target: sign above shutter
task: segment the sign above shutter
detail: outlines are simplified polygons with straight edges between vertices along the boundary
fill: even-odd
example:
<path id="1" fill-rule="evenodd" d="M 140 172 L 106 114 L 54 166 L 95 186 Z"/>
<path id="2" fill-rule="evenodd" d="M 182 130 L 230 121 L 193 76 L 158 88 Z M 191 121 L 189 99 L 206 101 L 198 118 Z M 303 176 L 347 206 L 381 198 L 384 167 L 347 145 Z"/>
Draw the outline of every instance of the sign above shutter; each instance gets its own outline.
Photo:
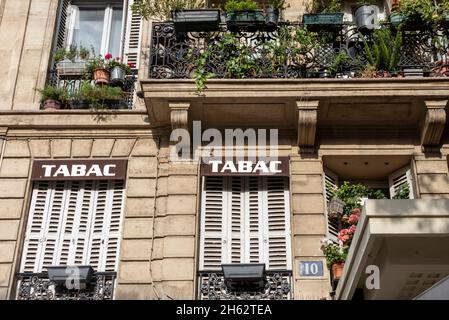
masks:
<path id="1" fill-rule="evenodd" d="M 31 181 L 53 181 L 84 180 L 125 180 L 127 168 L 127 160 L 114 160 L 105 159 L 101 160 L 42 160 L 34 161 L 32 171 Z"/>
<path id="2" fill-rule="evenodd" d="M 202 176 L 276 176 L 289 176 L 289 157 L 277 157 L 279 158 L 248 160 L 235 160 L 237 159 L 229 160 L 224 158 L 220 160 L 215 159 L 207 160 L 203 160 L 201 167 L 201 172 Z"/>

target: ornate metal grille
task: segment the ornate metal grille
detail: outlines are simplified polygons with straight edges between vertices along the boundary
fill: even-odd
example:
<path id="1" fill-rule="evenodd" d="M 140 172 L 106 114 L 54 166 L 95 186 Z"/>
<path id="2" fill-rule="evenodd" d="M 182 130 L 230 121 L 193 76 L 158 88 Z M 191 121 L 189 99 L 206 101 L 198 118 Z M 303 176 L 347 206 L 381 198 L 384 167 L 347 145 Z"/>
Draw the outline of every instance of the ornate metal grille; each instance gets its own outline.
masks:
<path id="1" fill-rule="evenodd" d="M 87 285 L 85 289 L 75 290 L 61 290 L 56 288 L 55 283 L 49 280 L 46 272 L 42 273 L 21 273 L 17 274 L 18 280 L 19 280 L 18 284 L 17 299 L 20 300 L 112 300 L 113 296 L 114 286 L 116 276 L 116 272 L 102 272 L 95 273 L 90 284 Z"/>
<path id="2" fill-rule="evenodd" d="M 201 271 L 199 274 L 198 289 L 199 299 L 204 300 L 283 300 L 292 299 L 293 290 L 292 289 L 292 271 L 267 271 L 266 276 L 265 287 L 259 292 L 231 292 L 226 285 L 222 272 L 206 271 Z"/>
<path id="3" fill-rule="evenodd" d="M 252 49 L 250 54 L 256 61 L 262 71 L 256 75 L 246 74 L 245 78 L 257 77 L 262 78 L 293 78 L 322 77 L 322 72 L 329 69 L 336 56 L 341 52 L 346 52 L 350 59 L 346 62 L 345 69 L 350 76 L 355 76 L 361 72 L 368 63 L 364 53 L 365 47 L 356 26 L 351 23 L 347 23 L 337 30 L 324 31 L 320 33 L 320 42 L 315 44 L 312 49 L 299 52 L 295 50 L 286 51 L 276 55 L 266 47 L 274 41 L 279 41 L 278 31 L 270 32 L 246 32 L 234 33 L 240 41 L 246 42 Z M 208 46 L 213 48 L 206 64 L 206 69 L 214 74 L 214 78 L 224 78 L 224 55 L 217 46 L 217 40 L 223 37 L 228 32 L 225 25 L 221 26 L 221 31 L 215 32 L 176 33 L 172 22 L 153 23 L 149 78 L 161 79 L 192 78 L 194 69 L 194 56 L 203 51 Z M 431 71 L 439 63 L 447 65 L 448 61 L 447 51 L 449 47 L 447 42 L 448 36 L 448 30 L 422 30 L 420 31 L 403 31 L 403 42 L 400 60 L 398 65 L 399 69 L 410 68 L 423 68 Z M 303 27 L 299 24 L 286 24 L 282 25 L 293 31 Z M 390 28 L 389 24 L 383 24 L 381 28 Z M 365 37 L 370 41 L 371 37 L 368 33 Z M 434 41 L 441 38 L 444 41 Z"/>

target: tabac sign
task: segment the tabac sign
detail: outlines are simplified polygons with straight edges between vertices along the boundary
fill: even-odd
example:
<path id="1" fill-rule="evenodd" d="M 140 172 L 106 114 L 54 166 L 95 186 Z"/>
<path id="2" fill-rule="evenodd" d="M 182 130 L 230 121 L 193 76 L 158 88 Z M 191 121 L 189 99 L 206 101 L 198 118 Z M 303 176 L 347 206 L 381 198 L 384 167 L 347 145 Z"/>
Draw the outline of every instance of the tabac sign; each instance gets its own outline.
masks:
<path id="1" fill-rule="evenodd" d="M 252 159 L 245 159 L 241 160 L 233 159 L 203 159 L 203 162 L 201 166 L 201 174 L 204 176 L 230 176 L 234 175 L 249 176 L 289 176 L 289 157 L 278 157 L 276 158 Z"/>
<path id="2" fill-rule="evenodd" d="M 125 180 L 127 168 L 127 160 L 115 160 L 103 159 L 101 160 L 58 160 L 50 161 L 44 160 L 34 161 L 32 171 L 32 180 L 35 181 L 74 180 Z"/>

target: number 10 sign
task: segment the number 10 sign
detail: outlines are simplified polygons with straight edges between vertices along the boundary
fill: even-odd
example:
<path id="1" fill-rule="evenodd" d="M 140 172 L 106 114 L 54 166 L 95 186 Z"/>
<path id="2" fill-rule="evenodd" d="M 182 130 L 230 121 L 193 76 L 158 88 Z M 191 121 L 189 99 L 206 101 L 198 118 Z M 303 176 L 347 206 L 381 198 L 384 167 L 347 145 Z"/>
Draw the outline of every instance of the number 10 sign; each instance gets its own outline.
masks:
<path id="1" fill-rule="evenodd" d="M 322 277 L 324 276 L 323 269 L 323 262 L 321 261 L 300 261 L 300 276 L 303 277 Z"/>

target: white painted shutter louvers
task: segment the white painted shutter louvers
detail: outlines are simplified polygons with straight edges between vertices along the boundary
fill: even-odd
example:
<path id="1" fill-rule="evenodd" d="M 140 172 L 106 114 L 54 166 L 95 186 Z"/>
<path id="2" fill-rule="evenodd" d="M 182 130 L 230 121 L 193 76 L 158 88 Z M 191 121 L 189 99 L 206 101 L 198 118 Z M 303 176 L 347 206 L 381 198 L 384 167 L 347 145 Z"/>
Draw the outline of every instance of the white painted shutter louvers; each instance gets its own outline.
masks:
<path id="1" fill-rule="evenodd" d="M 400 169 L 393 173 L 389 176 L 389 180 L 390 198 L 393 199 L 396 195 L 402 186 L 405 184 L 408 186 L 409 190 L 409 199 L 414 199 L 414 190 L 413 186 L 414 186 L 410 167 L 408 166 L 407 166 Z"/>
<path id="2" fill-rule="evenodd" d="M 334 242 L 339 242 L 337 237 L 339 232 L 340 225 L 337 219 L 329 217 L 328 205 L 331 200 L 335 195 L 338 188 L 338 176 L 334 173 L 327 169 L 324 169 L 324 178 L 325 186 L 324 186 L 326 206 L 327 224 L 327 237 Z"/>
<path id="3" fill-rule="evenodd" d="M 140 45 L 141 41 L 142 25 L 142 18 L 138 15 L 133 13 L 131 9 L 134 0 L 128 0 L 127 13 L 127 18 L 125 28 L 124 55 L 124 63 L 131 63 L 135 65 L 135 69 L 139 69 L 139 60 L 141 47 Z"/>

